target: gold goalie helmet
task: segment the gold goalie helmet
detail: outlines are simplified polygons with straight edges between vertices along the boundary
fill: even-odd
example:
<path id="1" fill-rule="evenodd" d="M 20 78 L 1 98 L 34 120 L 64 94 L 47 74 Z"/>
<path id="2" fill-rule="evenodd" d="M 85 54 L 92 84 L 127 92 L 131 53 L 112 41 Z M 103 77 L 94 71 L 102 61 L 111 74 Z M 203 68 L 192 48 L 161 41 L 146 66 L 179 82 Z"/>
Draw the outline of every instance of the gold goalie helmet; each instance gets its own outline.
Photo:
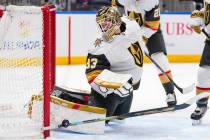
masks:
<path id="1" fill-rule="evenodd" d="M 115 33 L 116 27 L 119 27 L 121 24 L 122 23 L 121 16 L 120 12 L 114 7 L 108 6 L 104 6 L 98 10 L 96 17 L 96 21 L 99 26 L 101 30 L 104 34 L 106 36 L 104 36 L 105 41 L 108 41 L 112 39 Z"/>

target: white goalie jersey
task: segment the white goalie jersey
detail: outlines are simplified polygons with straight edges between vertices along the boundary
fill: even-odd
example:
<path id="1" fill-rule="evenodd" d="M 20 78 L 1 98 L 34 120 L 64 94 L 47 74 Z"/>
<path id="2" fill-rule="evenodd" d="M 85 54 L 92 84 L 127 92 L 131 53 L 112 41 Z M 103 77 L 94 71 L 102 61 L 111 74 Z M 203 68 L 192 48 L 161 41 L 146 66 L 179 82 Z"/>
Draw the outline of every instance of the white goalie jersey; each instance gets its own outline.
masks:
<path id="1" fill-rule="evenodd" d="M 134 85 L 139 82 L 142 74 L 143 57 L 143 53 L 141 48 L 144 44 L 142 40 L 141 39 L 142 37 L 140 28 L 138 24 L 134 21 L 130 20 L 123 16 L 122 21 L 126 24 L 126 28 L 125 32 L 124 32 L 119 35 L 115 35 L 113 40 L 110 42 L 106 42 L 102 41 L 95 46 L 90 48 L 88 53 L 87 60 L 86 70 L 86 74 L 89 84 L 91 84 L 94 80 L 102 71 L 106 69 L 119 74 L 130 74 L 132 77 L 132 84 Z M 98 38 L 97 41 L 99 40 Z"/>

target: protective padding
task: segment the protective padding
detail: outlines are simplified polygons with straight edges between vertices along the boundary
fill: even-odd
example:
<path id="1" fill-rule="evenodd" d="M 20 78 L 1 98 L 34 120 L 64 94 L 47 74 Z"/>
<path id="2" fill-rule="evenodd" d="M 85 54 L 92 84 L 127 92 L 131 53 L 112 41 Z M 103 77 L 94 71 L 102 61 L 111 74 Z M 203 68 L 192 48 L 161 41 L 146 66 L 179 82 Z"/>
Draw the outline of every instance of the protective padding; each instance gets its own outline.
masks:
<path id="1" fill-rule="evenodd" d="M 66 128 L 57 128 L 59 127 L 57 126 L 61 124 L 63 120 L 69 120 L 70 124 L 72 122 L 84 121 L 85 120 L 100 118 L 105 118 L 106 116 L 106 111 L 105 109 L 96 107 L 79 104 L 60 99 L 54 96 L 50 96 L 51 103 L 50 104 L 51 109 L 50 114 L 51 114 L 50 118 L 50 122 L 51 126 L 49 129 L 57 129 L 67 131 L 72 131 L 80 133 L 93 134 L 103 134 L 104 132 L 105 127 L 105 123 L 104 121 L 92 123 L 70 126 Z M 35 96 L 33 97 L 29 105 L 29 110 L 28 114 L 32 120 L 37 121 L 39 118 L 38 113 L 39 115 L 40 110 L 40 106 L 42 102 L 42 99 L 38 98 Z"/>
<path id="2" fill-rule="evenodd" d="M 210 66 L 202 66 L 204 67 L 199 67 L 198 71 L 197 80 L 197 87 L 206 88 L 210 88 Z"/>
<path id="3" fill-rule="evenodd" d="M 167 57 L 164 53 L 160 52 L 158 53 L 152 54 L 151 57 L 162 69 L 166 72 L 170 70 L 169 63 Z M 156 66 L 156 68 L 158 72 L 158 74 L 162 74 L 162 73 Z"/>

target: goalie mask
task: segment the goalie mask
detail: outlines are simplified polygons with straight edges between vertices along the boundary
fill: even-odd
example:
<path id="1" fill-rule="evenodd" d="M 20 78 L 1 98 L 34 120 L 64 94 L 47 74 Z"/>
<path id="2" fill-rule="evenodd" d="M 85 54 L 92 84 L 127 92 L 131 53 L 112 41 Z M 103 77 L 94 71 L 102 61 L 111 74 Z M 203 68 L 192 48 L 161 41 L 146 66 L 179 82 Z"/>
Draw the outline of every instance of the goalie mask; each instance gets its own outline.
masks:
<path id="1" fill-rule="evenodd" d="M 100 28 L 102 32 L 107 32 L 107 31 L 112 29 L 116 26 L 120 26 L 122 22 L 121 19 L 121 15 L 118 10 L 117 11 L 114 7 L 110 7 L 104 6 L 102 8 L 98 10 L 96 17 L 96 21 Z"/>

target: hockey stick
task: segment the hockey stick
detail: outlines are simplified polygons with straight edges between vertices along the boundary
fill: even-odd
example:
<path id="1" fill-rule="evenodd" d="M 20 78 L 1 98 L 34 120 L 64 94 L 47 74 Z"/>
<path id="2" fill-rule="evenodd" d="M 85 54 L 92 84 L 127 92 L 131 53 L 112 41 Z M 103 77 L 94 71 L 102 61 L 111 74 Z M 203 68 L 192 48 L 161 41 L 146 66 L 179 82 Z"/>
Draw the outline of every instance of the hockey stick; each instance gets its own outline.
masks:
<path id="1" fill-rule="evenodd" d="M 156 67 L 171 81 L 169 82 L 172 82 L 177 89 L 183 94 L 185 94 L 191 92 L 194 88 L 195 84 L 193 84 L 187 87 L 182 88 L 176 84 L 172 78 L 167 75 L 169 74 L 166 74 L 164 70 L 156 63 L 158 62 L 156 62 L 151 58 L 147 52 L 144 52 L 145 54 Z"/>
<path id="2" fill-rule="evenodd" d="M 139 116 L 147 115 L 160 113 L 173 111 L 180 110 L 184 109 L 192 105 L 193 103 L 202 98 L 208 97 L 210 94 L 208 93 L 203 93 L 191 98 L 185 102 L 181 104 L 171 107 L 163 107 L 151 109 L 145 110 L 140 111 L 132 112 L 125 114 L 117 116 L 112 116 L 103 118 L 99 118 L 87 120 L 74 122 L 70 122 L 66 119 L 64 119 L 60 125 L 59 124 L 58 128 L 62 128 L 62 127 L 66 128 L 72 126 L 85 124 L 98 122 L 117 119 L 122 119 L 134 117 Z"/>
<path id="3" fill-rule="evenodd" d="M 210 37 L 207 32 L 203 29 L 202 28 L 202 32 L 209 40 L 210 38 Z"/>

